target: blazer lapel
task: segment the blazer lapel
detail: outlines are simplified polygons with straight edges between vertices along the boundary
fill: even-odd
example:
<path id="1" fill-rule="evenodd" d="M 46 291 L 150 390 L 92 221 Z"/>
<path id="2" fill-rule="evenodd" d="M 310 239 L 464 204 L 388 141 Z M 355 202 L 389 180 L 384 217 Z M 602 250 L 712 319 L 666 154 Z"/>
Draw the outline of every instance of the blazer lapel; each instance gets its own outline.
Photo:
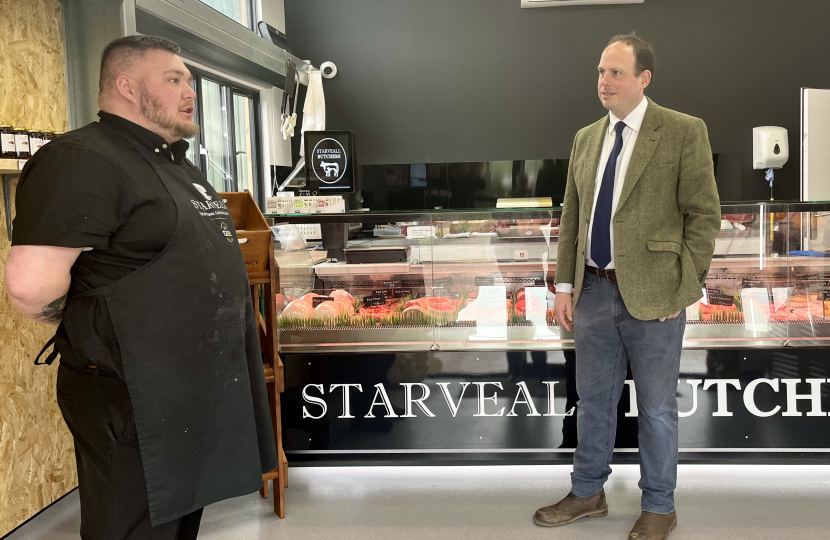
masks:
<path id="1" fill-rule="evenodd" d="M 586 142 L 586 152 L 582 160 L 586 171 L 581 180 L 582 184 L 580 192 L 585 195 L 580 197 L 583 204 L 587 204 L 588 212 L 590 212 L 593 204 L 599 160 L 602 149 L 605 134 L 608 128 L 609 122 L 607 114 L 605 120 L 592 129 Z"/>
<path id="2" fill-rule="evenodd" d="M 659 142 L 661 135 L 657 130 L 661 123 L 661 115 L 658 106 L 649 99 L 649 103 L 629 164 L 618 203 L 617 209 L 621 208 L 633 190 L 648 164 Z"/>

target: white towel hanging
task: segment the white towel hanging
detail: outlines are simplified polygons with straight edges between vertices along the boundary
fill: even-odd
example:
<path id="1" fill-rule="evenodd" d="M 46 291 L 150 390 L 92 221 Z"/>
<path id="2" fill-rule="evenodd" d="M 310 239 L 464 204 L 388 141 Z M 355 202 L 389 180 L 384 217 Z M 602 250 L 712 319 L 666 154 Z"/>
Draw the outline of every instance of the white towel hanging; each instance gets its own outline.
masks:
<path id="1" fill-rule="evenodd" d="M 304 156 L 304 136 L 306 131 L 321 131 L 326 129 L 326 118 L 325 102 L 321 72 L 317 69 L 310 68 L 308 72 L 308 87 L 303 110 L 303 118 L 301 130 L 302 136 L 300 150 L 300 156 Z"/>

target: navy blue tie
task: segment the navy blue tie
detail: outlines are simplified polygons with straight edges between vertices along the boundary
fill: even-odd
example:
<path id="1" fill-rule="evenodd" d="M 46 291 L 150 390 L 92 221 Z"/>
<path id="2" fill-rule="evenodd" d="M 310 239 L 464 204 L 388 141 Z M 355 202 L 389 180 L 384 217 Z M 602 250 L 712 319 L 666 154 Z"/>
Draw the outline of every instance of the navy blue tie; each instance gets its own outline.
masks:
<path id="1" fill-rule="evenodd" d="M 597 265 L 599 269 L 605 269 L 611 261 L 610 225 L 613 208 L 614 185 L 618 158 L 623 146 L 622 132 L 626 125 L 620 120 L 614 127 L 616 134 L 616 140 L 604 171 L 595 209 L 591 239 L 591 258 Z"/>

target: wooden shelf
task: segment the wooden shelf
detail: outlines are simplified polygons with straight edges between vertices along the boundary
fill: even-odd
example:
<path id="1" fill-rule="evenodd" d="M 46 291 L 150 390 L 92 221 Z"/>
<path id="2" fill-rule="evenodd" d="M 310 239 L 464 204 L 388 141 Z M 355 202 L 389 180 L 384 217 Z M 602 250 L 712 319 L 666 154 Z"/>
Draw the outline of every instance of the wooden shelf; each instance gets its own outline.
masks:
<path id="1" fill-rule="evenodd" d="M 20 172 L 17 159 L 0 159 L 0 174 L 19 174 Z"/>

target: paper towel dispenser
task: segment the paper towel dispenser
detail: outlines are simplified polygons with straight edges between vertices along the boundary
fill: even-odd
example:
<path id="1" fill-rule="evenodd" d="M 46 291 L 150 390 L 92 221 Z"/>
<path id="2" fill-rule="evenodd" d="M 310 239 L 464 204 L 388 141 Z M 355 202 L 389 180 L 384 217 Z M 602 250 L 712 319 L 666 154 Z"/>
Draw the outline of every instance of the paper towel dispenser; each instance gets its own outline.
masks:
<path id="1" fill-rule="evenodd" d="M 787 163 L 789 157 L 788 134 L 785 128 L 770 126 L 759 127 L 753 128 L 753 161 L 754 169 L 758 170 L 763 169 L 780 169 L 783 165 Z"/>

